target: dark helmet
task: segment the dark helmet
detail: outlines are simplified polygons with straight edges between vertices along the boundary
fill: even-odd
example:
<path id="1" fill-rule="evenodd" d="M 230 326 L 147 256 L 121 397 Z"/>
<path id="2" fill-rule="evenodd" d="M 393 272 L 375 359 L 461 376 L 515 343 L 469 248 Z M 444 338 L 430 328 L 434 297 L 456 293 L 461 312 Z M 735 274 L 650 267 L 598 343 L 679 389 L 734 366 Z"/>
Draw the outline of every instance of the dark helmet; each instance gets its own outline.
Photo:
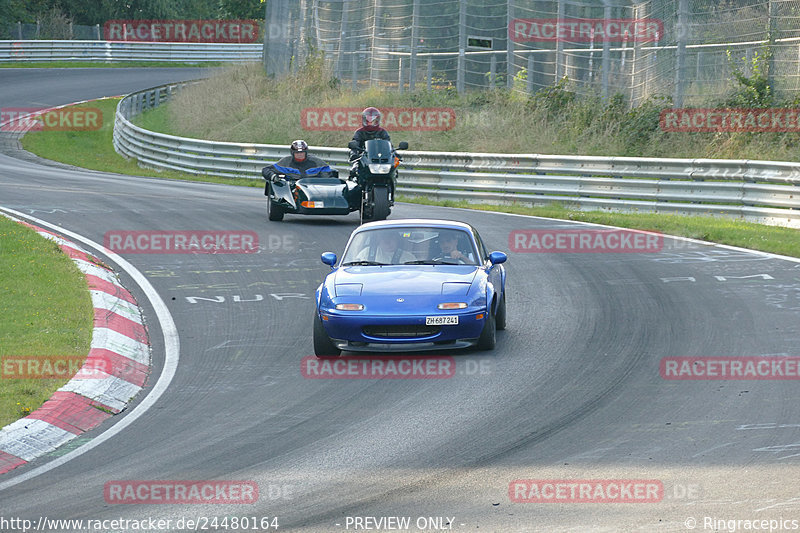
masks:
<path id="1" fill-rule="evenodd" d="M 376 131 L 380 128 L 381 114 L 377 108 L 373 107 L 369 107 L 364 109 L 362 113 L 362 126 L 368 131 Z"/>
<path id="2" fill-rule="evenodd" d="M 303 140 L 294 140 L 291 145 L 290 148 L 293 159 L 298 159 L 297 154 L 302 153 L 303 155 L 300 160 L 304 160 L 306 155 L 308 151 L 308 144 Z"/>

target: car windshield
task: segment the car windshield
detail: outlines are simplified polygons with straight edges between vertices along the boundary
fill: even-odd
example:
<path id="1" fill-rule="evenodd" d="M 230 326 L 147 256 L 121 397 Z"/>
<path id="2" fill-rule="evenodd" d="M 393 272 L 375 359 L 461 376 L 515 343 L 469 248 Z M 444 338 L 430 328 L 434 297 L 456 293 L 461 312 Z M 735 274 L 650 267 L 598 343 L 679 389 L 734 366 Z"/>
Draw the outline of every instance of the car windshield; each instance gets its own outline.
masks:
<path id="1" fill-rule="evenodd" d="M 463 230 L 431 227 L 393 227 L 391 228 L 380 228 L 363 231 L 354 236 L 342 259 L 342 266 L 367 265 L 432 264 L 478 265 L 478 256 L 469 233 Z"/>

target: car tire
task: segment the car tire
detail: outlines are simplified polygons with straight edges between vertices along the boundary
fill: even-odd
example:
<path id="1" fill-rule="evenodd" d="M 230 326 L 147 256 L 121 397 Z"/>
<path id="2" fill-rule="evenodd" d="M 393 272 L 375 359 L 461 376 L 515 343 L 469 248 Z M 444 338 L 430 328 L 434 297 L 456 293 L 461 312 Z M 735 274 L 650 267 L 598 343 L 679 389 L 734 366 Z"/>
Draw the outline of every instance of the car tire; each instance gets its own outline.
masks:
<path id="1" fill-rule="evenodd" d="M 281 205 L 277 205 L 273 202 L 269 196 L 267 198 L 267 208 L 268 220 L 273 221 L 282 221 L 284 217 L 284 211 Z"/>
<path id="2" fill-rule="evenodd" d="M 497 327 L 496 318 L 489 308 L 487 311 L 488 315 L 486 319 L 485 324 L 480 336 L 476 347 L 478 350 L 485 351 L 493 350 L 496 345 L 496 325 Z"/>
<path id="3" fill-rule="evenodd" d="M 325 330 L 317 313 L 315 312 L 314 320 L 313 335 L 314 352 L 317 358 L 337 358 L 342 352 L 333 343 Z"/>
<path id="4" fill-rule="evenodd" d="M 500 331 L 505 330 L 506 326 L 506 296 L 504 292 L 497 310 L 496 317 L 496 330 Z"/>

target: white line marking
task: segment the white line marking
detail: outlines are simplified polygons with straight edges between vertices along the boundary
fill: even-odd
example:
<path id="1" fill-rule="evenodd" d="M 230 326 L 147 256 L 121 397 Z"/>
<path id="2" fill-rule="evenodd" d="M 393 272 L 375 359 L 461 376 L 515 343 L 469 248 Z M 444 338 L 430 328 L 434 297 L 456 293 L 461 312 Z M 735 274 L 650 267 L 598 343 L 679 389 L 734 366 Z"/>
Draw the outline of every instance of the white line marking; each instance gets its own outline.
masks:
<path id="1" fill-rule="evenodd" d="M 0 212 L 5 212 L 67 236 L 81 242 L 103 254 L 128 273 L 144 292 L 154 309 L 164 337 L 165 355 L 164 367 L 156 383 L 146 397 L 128 414 L 109 429 L 78 448 L 56 459 L 6 481 L 0 483 L 0 491 L 4 490 L 40 475 L 84 454 L 120 433 L 149 410 L 167 389 L 176 372 L 179 360 L 180 341 L 174 321 L 165 303 L 144 275 L 130 263 L 123 258 L 99 244 L 83 236 L 42 220 L 30 216 L 15 210 L 0 206 Z"/>

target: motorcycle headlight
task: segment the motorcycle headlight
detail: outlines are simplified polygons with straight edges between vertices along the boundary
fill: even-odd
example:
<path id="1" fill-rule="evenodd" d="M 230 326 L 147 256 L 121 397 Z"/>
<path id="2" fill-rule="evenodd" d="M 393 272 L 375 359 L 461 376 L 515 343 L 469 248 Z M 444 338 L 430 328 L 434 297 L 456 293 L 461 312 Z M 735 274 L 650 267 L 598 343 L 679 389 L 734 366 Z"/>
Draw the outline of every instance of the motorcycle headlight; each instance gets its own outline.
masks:
<path id="1" fill-rule="evenodd" d="M 390 172 L 391 168 L 391 164 L 387 163 L 386 164 L 382 164 L 370 163 L 369 168 L 370 172 L 374 174 L 386 174 Z"/>

